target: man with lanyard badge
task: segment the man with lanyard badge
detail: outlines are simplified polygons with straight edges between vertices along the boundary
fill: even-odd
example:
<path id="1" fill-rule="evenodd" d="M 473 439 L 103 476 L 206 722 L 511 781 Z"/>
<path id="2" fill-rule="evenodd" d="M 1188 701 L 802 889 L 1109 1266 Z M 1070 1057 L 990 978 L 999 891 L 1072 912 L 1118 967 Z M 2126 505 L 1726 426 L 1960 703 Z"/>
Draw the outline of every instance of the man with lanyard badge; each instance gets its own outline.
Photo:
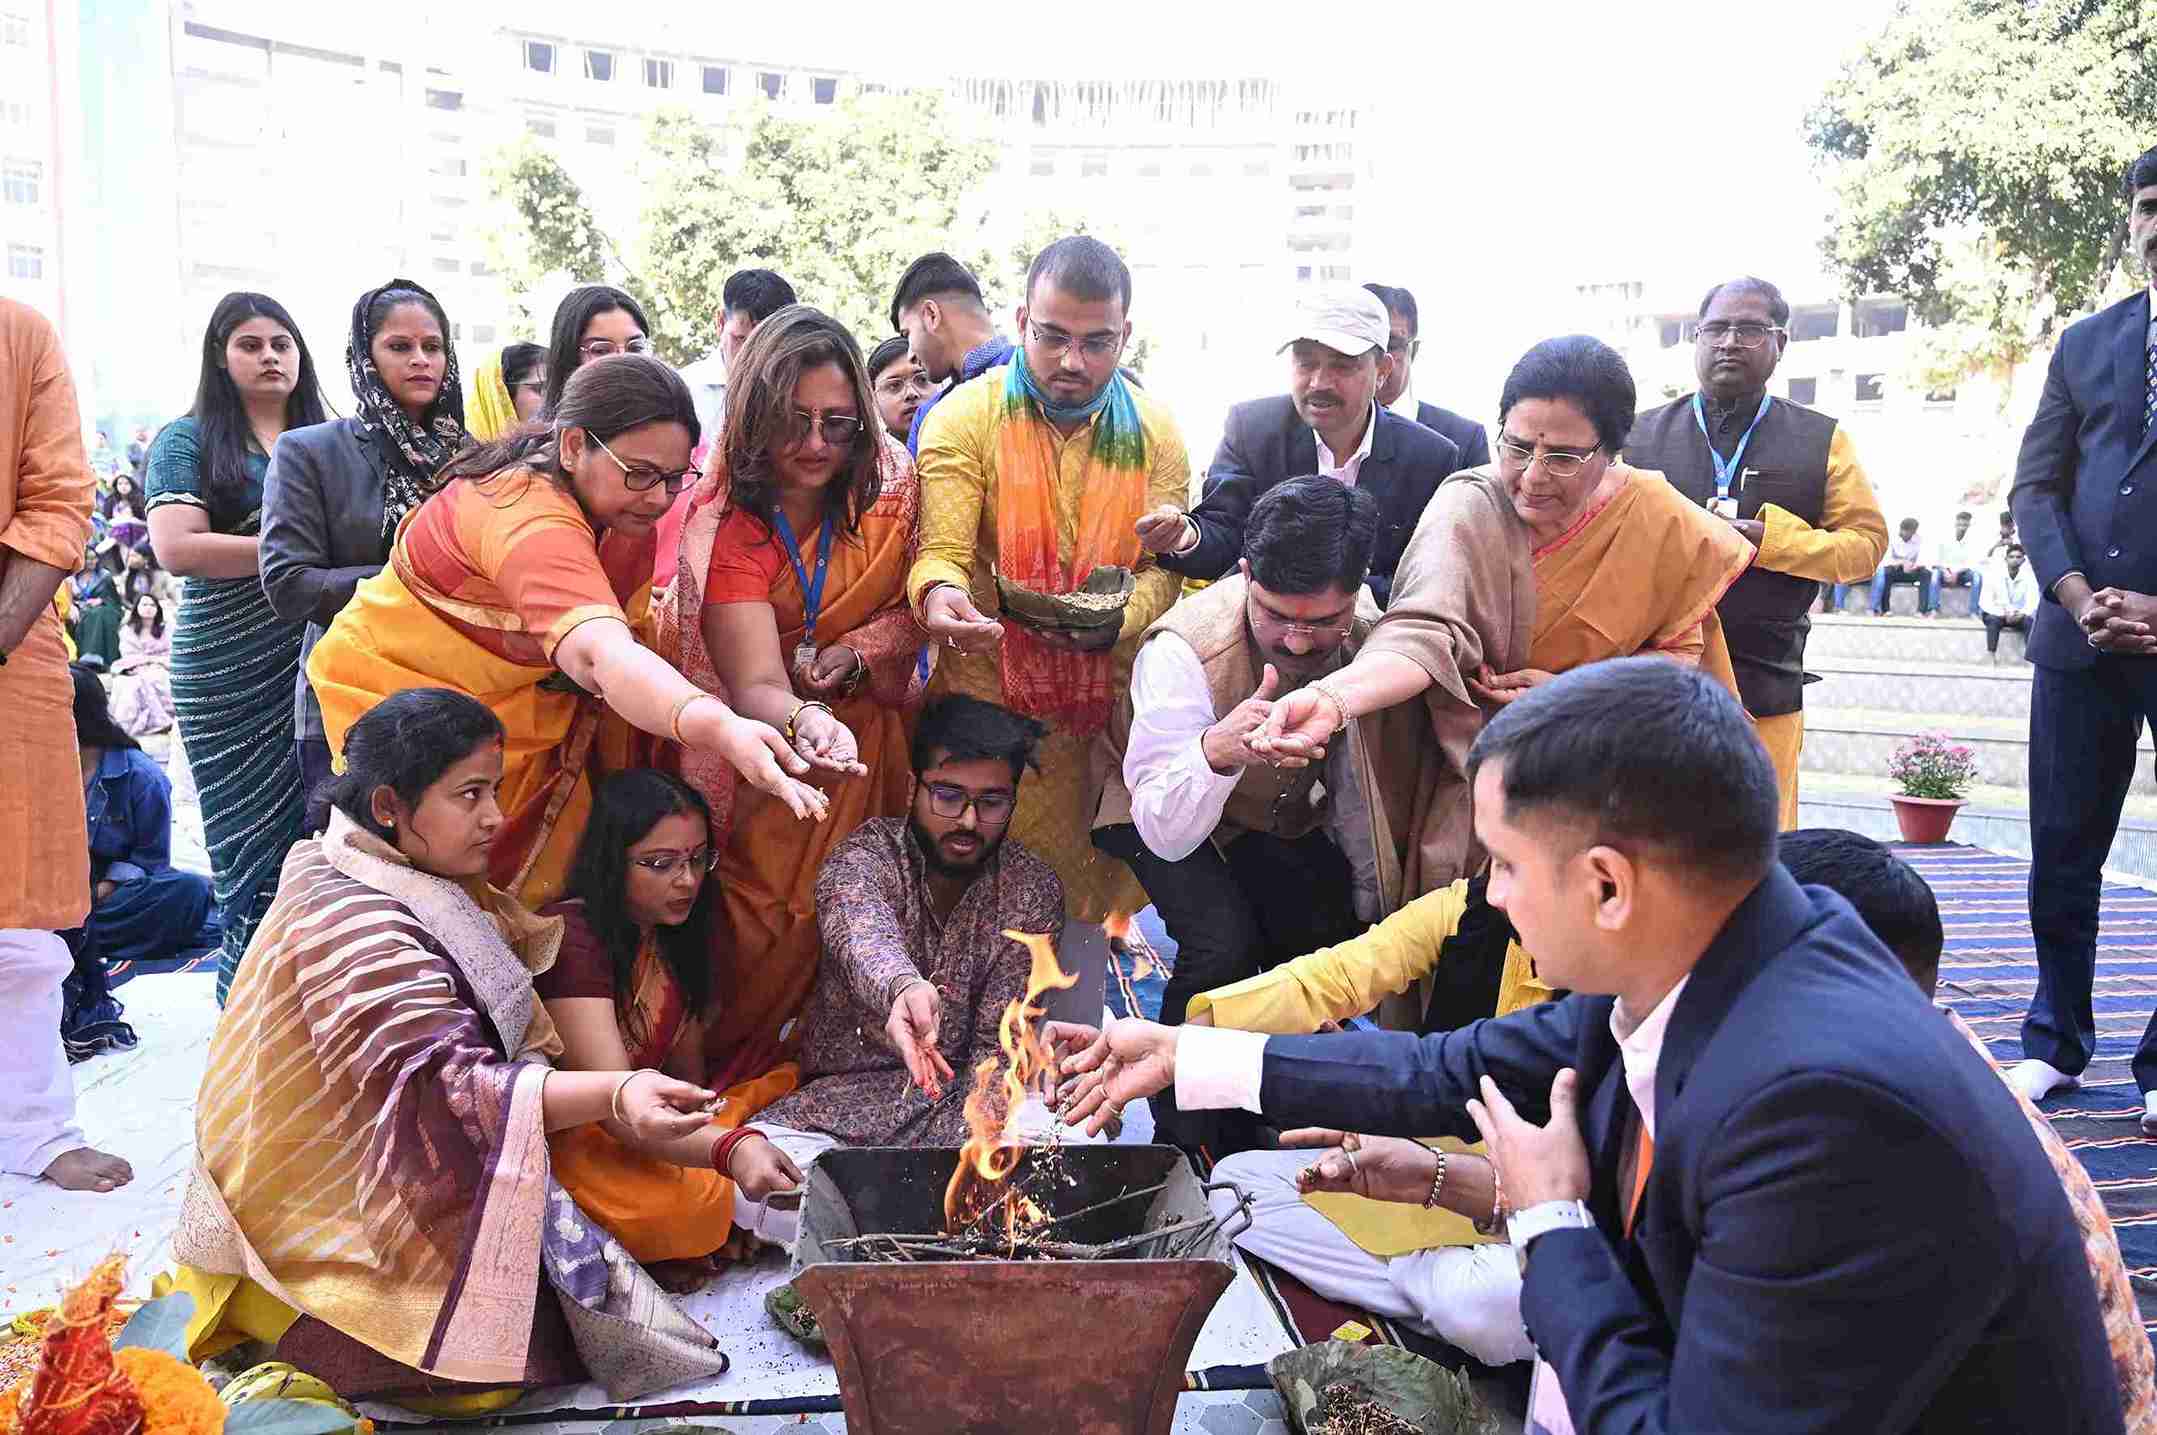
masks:
<path id="1" fill-rule="evenodd" d="M 1804 648 L 1819 584 L 1870 580 L 1885 553 L 1888 536 L 1883 514 L 1846 431 L 1835 419 L 1769 393 L 1767 387 L 1788 342 L 1789 306 L 1774 284 L 1746 276 L 1714 286 L 1700 305 L 1695 354 L 1700 391 L 1639 415 L 1624 455 L 1637 468 L 1661 472 L 1672 485 L 1736 527 L 1759 550 L 1753 564 L 1727 591 L 1718 605 L 1740 692 L 1776 770 L 1784 830 L 1797 826 L 1799 757 L 1803 739 Z"/>

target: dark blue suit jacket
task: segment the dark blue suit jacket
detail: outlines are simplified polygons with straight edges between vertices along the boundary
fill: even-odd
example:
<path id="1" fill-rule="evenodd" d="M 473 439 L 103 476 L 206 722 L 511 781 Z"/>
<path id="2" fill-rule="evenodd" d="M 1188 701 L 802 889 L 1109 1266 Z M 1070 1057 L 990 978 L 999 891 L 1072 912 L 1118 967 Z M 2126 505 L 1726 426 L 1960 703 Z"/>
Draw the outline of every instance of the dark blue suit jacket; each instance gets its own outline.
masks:
<path id="1" fill-rule="evenodd" d="M 2026 654 L 2033 663 L 2056 668 L 2087 668 L 2097 656 L 2070 615 L 2051 597 L 2053 588 L 2067 573 L 2079 570 L 2095 589 L 2111 586 L 2157 594 L 2157 429 L 2143 433 L 2150 295 L 2145 291 L 2068 327 L 2054 351 L 2038 406 L 2020 447 L 2010 500 L 2020 537 L 2046 598 L 2034 620 Z"/>
<path id="2" fill-rule="evenodd" d="M 1452 440 L 1459 450 L 1458 462 L 1463 469 L 1488 466 L 1492 459 L 1487 434 L 1482 424 L 1436 405 L 1418 401 L 1417 422 Z"/>
<path id="3" fill-rule="evenodd" d="M 1578 1070 L 1581 1130 L 1591 1159 L 1594 1229 L 1552 1232 L 1535 1243 L 1522 1298 L 1527 1330 L 1558 1373 L 1577 1429 L 1703 1435 L 1709 1432 L 2119 1432 L 2123 1416 L 2091 1279 L 2066 1197 L 2014 1098 L 1834 893 L 1799 886 L 1778 867 L 1736 911 L 1696 966 L 1670 1017 L 1656 1075 L 1656 1154 L 1632 1236 L 1622 1234 L 1617 1166 L 1636 1129 L 1606 997 L 1577 996 L 1422 1039 L 1395 1033 L 1269 1039 L 1260 1105 L 1282 1127 L 1316 1124 L 1400 1135 L 1477 1135 L 1462 1109 L 1487 1072 L 1529 1120 L 1547 1121 L 1549 1084 L 1563 1066 Z"/>
<path id="4" fill-rule="evenodd" d="M 1199 543 L 1188 555 L 1160 557 L 1161 567 L 1198 579 L 1217 579 L 1233 569 L 1243 553 L 1245 523 L 1256 500 L 1280 481 L 1317 474 L 1317 437 L 1286 395 L 1239 403 L 1229 413 L 1219 448 L 1208 470 L 1204 498 L 1191 515 L 1200 530 Z M 1408 540 L 1438 485 L 1461 466 L 1458 447 L 1444 436 L 1379 407 L 1371 451 L 1358 470 L 1357 486 L 1369 490 L 1380 503 L 1379 528 L 1368 583 L 1381 605 L 1389 598 L 1391 579 Z"/>

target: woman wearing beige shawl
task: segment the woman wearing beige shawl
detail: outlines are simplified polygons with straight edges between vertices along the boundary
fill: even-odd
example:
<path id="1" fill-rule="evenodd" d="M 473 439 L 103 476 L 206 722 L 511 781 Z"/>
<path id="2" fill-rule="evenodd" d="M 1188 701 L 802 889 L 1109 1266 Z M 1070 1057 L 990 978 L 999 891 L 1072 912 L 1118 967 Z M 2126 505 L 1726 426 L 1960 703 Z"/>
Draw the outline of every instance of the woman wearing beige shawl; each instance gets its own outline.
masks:
<path id="1" fill-rule="evenodd" d="M 328 832 L 292 847 L 271 907 L 239 970 L 213 1040 L 197 1107 L 197 1161 L 173 1247 L 183 1264 L 172 1284 L 196 1297 L 189 1352 L 199 1359 L 251 1337 L 350 1398 L 383 1397 L 445 1413 L 480 1413 L 531 1387 L 597 1379 L 619 1400 L 726 1369 L 712 1337 L 680 1311 L 551 1177 L 546 1133 L 614 1117 L 647 1141 L 710 1154 L 709 1091 L 655 1072 L 553 1071 L 560 1044 L 531 981 L 555 959 L 560 922 L 536 917 L 484 883 L 488 849 L 501 824 L 502 725 L 475 700 L 443 689 L 412 689 L 383 700 L 349 729 Z"/>
<path id="2" fill-rule="evenodd" d="M 1387 611 L 1355 659 L 1342 670 L 1280 699 L 1253 747 L 1291 763 L 1311 760 L 1342 727 L 1357 719 L 1351 741 L 1377 739 L 1378 794 L 1401 852 L 1401 902 L 1442 886 L 1478 868 L 1463 762 L 1486 714 L 1554 674 L 1600 660 L 1656 651 L 1699 666 L 1736 691 L 1715 604 L 1753 559 L 1753 546 L 1652 474 L 1629 468 L 1615 459 L 1634 418 L 1635 387 L 1620 355 L 1589 336 L 1572 336 L 1539 343 L 1515 365 L 1503 390 L 1495 465 L 1459 473 L 1439 488 L 1403 555 Z"/>

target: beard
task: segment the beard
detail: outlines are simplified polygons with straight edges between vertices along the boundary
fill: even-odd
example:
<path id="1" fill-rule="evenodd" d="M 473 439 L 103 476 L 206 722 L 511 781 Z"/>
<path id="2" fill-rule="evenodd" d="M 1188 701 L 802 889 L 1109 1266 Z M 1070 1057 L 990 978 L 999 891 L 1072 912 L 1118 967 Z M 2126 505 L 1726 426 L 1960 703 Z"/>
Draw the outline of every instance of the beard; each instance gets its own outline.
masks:
<path id="1" fill-rule="evenodd" d="M 944 853 L 938 840 L 925 829 L 918 818 L 909 814 L 908 829 L 913 841 L 928 867 L 939 876 L 962 879 L 971 878 L 982 870 L 1000 847 L 1004 837 L 991 838 L 977 831 L 973 833 L 980 845 L 972 858 L 955 860 Z"/>

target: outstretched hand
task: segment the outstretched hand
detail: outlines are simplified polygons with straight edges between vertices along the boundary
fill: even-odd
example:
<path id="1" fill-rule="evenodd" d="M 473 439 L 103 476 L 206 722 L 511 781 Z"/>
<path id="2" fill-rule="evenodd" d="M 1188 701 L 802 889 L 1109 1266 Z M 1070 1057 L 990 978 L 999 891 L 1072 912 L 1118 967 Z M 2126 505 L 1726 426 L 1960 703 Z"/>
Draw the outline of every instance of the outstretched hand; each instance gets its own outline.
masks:
<path id="1" fill-rule="evenodd" d="M 886 1039 L 901 1058 L 913 1083 L 933 1100 L 941 1097 L 944 1083 L 951 1081 L 955 1074 L 938 1047 L 942 996 L 938 988 L 930 981 L 918 979 L 905 988 L 895 1000 L 885 1026 Z"/>
<path id="2" fill-rule="evenodd" d="M 1250 750 L 1283 768 L 1299 768 L 1326 757 L 1327 745 L 1346 720 L 1336 699 L 1320 689 L 1308 686 L 1294 690 L 1274 702 L 1266 719 L 1247 739 Z"/>
<path id="3" fill-rule="evenodd" d="M 1003 625 L 981 613 L 966 592 L 952 584 L 942 584 L 932 589 L 922 603 L 922 625 L 932 638 L 942 640 L 960 654 L 990 652 L 1002 641 Z"/>
<path id="4" fill-rule="evenodd" d="M 1373 1136 L 1322 1128 L 1305 1128 L 1282 1133 L 1282 1147 L 1327 1147 L 1314 1162 L 1297 1173 L 1300 1192 L 1339 1192 L 1400 1203 L 1421 1205 L 1429 1195 L 1437 1168 L 1437 1154 L 1420 1143 L 1402 1138 Z"/>
<path id="5" fill-rule="evenodd" d="M 1056 1093 L 1059 1119 L 1074 1126 L 1084 1120 L 1088 1135 L 1098 1135 L 1121 1115 L 1128 1102 L 1156 1094 L 1174 1085 L 1178 1030 L 1132 1017 L 1111 1022 L 1105 1030 L 1053 1022 L 1044 1027 L 1043 1038 L 1057 1058 L 1059 1076 L 1065 1077 Z M 1083 1049 L 1064 1055 L 1083 1044 Z"/>
<path id="6" fill-rule="evenodd" d="M 1180 507 L 1173 504 L 1161 504 L 1136 521 L 1136 531 L 1143 548 L 1149 553 L 1159 555 L 1175 553 L 1189 538 L 1191 522 Z"/>

